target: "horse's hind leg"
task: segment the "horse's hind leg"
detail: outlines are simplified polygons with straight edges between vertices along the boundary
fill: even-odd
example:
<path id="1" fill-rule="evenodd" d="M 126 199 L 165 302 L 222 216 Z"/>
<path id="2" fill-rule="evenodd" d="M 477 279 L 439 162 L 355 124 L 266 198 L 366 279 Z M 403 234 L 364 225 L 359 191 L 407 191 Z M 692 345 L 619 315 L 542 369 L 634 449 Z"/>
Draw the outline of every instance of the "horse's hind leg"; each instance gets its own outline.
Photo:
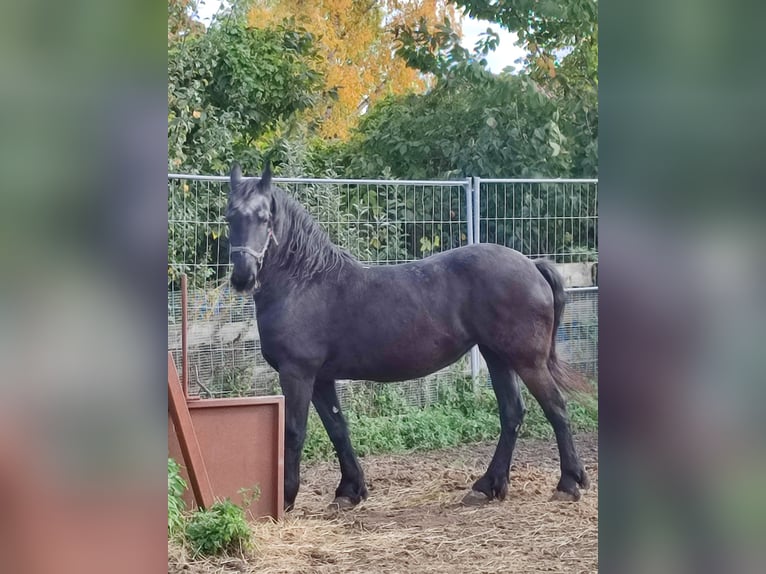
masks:
<path id="1" fill-rule="evenodd" d="M 507 496 L 511 461 L 519 429 L 524 417 L 525 410 L 519 387 L 511 372 L 510 365 L 488 348 L 481 345 L 480 349 L 487 362 L 491 380 L 498 403 L 501 426 L 500 438 L 494 454 L 487 471 L 473 486 L 471 492 L 467 494 L 463 500 L 464 504 L 479 504 L 495 498 L 502 500 Z"/>
<path id="2" fill-rule="evenodd" d="M 516 366 L 516 371 L 540 405 L 547 419 L 553 428 L 557 441 L 560 459 L 561 471 L 561 477 L 552 499 L 563 500 L 578 500 L 580 496 L 578 485 L 587 489 L 589 485 L 589 480 L 575 449 L 569 423 L 565 399 L 558 387 L 544 359 L 534 366 Z"/>
<path id="3" fill-rule="evenodd" d="M 334 503 L 341 508 L 351 508 L 368 497 L 363 472 L 351 445 L 347 423 L 341 411 L 334 380 L 327 380 L 317 379 L 315 383 L 312 400 L 330 439 L 336 451 L 341 470 L 341 481 L 336 490 L 336 497 Z"/>

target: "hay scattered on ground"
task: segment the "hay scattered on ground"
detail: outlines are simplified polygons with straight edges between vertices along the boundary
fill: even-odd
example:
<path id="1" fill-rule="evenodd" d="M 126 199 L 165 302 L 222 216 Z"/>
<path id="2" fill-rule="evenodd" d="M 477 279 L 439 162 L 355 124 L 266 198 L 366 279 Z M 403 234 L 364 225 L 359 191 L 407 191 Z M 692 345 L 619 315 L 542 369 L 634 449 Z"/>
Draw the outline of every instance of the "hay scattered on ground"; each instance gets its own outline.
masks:
<path id="1" fill-rule="evenodd" d="M 559 476 L 555 443 L 544 441 L 520 441 L 512 471 L 511 489 L 507 501 L 478 508 L 461 506 L 460 501 L 470 485 L 484 471 L 495 445 L 472 445 L 436 452 L 392 456 L 370 457 L 363 460 L 371 497 L 356 509 L 342 513 L 327 511 L 340 473 L 334 463 L 320 463 L 307 468 L 295 511 L 280 523 L 264 522 L 253 525 L 257 547 L 249 557 L 191 561 L 183 548 L 173 544 L 169 549 L 169 573 L 324 573 L 388 572 L 392 573 L 503 572 L 597 572 L 598 465 L 596 435 L 582 435 L 576 440 L 594 485 L 578 503 L 548 502 Z"/>

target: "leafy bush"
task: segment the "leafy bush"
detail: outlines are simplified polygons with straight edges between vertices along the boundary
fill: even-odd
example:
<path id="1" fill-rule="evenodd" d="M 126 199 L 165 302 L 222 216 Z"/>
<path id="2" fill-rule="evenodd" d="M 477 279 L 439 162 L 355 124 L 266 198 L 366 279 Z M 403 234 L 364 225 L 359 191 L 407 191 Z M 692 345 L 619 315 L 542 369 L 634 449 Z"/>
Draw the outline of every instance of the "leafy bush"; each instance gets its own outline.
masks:
<path id="1" fill-rule="evenodd" d="M 252 532 L 245 518 L 243 509 L 227 499 L 216 503 L 210 509 L 197 511 L 191 516 L 186 527 L 186 539 L 189 545 L 193 556 L 208 556 L 228 554 L 242 554 L 253 546 Z"/>
<path id="2" fill-rule="evenodd" d="M 261 153 L 256 144 L 280 122 L 312 106 L 322 94 L 323 76 L 318 69 L 321 60 L 314 36 L 291 19 L 267 28 L 256 28 L 249 25 L 245 14 L 232 14 L 227 18 L 214 21 L 206 31 L 190 35 L 168 44 L 168 170 L 197 173 L 225 173 L 235 156 L 247 171 L 261 164 Z"/>
<path id="3" fill-rule="evenodd" d="M 168 534 L 169 538 L 175 538 L 183 534 L 185 517 L 184 518 L 185 504 L 182 498 L 183 493 L 188 486 L 180 474 L 180 466 L 172 459 L 168 457 Z"/>

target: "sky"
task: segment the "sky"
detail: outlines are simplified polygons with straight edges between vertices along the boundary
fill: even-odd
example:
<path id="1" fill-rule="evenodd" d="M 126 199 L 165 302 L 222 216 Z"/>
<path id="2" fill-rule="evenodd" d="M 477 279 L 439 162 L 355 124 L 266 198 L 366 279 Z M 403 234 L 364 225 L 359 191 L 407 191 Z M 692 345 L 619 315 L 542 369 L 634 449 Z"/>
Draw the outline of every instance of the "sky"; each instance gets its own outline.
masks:
<path id="1" fill-rule="evenodd" d="M 467 49 L 471 50 L 481 34 L 489 27 L 499 34 L 500 41 L 496 50 L 488 55 L 487 59 L 489 69 L 495 73 L 499 73 L 507 66 L 519 67 L 514 61 L 523 56 L 523 50 L 514 45 L 517 38 L 515 34 L 510 33 L 496 24 L 481 20 L 466 18 L 463 22 L 463 40 L 462 45 Z M 221 0 L 199 0 L 198 19 L 207 24 L 212 16 L 221 4 Z"/>
<path id="2" fill-rule="evenodd" d="M 487 57 L 488 67 L 494 73 L 499 73 L 507 66 L 513 66 L 517 70 L 520 66 L 514 61 L 523 57 L 524 51 L 515 45 L 517 38 L 516 33 L 511 33 L 494 23 L 482 20 L 476 20 L 469 18 L 465 18 L 462 25 L 463 35 L 462 46 L 472 51 L 474 45 L 479 38 L 480 34 L 491 28 L 499 35 L 500 41 L 495 51 L 490 53 Z"/>

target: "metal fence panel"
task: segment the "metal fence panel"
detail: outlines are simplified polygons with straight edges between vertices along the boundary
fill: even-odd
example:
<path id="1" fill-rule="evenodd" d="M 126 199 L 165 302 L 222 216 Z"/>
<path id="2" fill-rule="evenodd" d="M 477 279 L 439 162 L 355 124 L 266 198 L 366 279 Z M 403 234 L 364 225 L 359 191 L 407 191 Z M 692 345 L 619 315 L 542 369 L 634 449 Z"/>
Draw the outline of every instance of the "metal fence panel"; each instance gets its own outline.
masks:
<path id="1" fill-rule="evenodd" d="M 521 179 L 484 179 L 474 178 L 476 213 L 477 241 L 497 243 L 517 250 L 531 257 L 546 257 L 560 263 L 596 261 L 598 249 L 598 181 L 590 179 L 535 180 Z"/>

